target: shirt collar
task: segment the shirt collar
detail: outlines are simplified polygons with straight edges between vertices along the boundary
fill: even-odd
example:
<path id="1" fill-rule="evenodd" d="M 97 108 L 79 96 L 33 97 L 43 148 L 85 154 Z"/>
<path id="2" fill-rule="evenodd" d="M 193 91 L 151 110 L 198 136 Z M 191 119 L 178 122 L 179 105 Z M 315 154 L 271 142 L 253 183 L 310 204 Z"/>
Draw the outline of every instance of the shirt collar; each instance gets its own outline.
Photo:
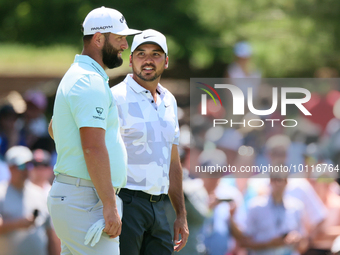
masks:
<path id="1" fill-rule="evenodd" d="M 137 93 L 139 93 L 147 91 L 149 91 L 143 87 L 136 82 L 132 77 L 132 74 L 127 74 L 127 75 L 124 81 L 127 84 Z M 158 83 L 157 90 L 158 91 L 159 91 L 161 95 L 165 93 L 165 88 Z"/>
<path id="2" fill-rule="evenodd" d="M 84 63 L 89 65 L 108 82 L 109 78 L 104 69 L 94 60 L 90 57 L 86 55 L 79 55 L 78 53 L 75 57 L 74 63 Z"/>

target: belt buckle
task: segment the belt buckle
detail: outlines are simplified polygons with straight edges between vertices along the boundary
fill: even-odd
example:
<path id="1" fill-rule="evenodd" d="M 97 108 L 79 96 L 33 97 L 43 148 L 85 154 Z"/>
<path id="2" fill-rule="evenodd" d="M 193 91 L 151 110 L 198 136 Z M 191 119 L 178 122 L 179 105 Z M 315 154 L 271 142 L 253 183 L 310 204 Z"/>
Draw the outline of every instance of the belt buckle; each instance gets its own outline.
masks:
<path id="1" fill-rule="evenodd" d="M 116 188 L 115 190 L 115 194 L 118 195 L 120 193 L 121 189 L 122 188 Z"/>
<path id="2" fill-rule="evenodd" d="M 153 199 L 153 195 L 151 195 L 149 201 L 152 202 L 159 202 L 151 199 Z"/>

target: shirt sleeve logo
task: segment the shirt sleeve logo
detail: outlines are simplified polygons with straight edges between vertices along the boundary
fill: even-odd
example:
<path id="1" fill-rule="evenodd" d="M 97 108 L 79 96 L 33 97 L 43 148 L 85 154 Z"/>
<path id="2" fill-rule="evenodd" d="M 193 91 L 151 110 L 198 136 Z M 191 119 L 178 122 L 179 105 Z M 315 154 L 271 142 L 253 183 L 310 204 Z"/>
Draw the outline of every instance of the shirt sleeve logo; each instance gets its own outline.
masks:
<path id="1" fill-rule="evenodd" d="M 96 110 L 99 116 L 102 114 L 104 109 L 100 107 L 96 107 Z"/>
<path id="2" fill-rule="evenodd" d="M 106 120 L 104 119 L 106 118 L 100 117 L 102 114 L 104 110 L 104 109 L 100 107 L 96 107 L 96 111 L 98 115 L 98 116 L 93 116 L 93 118 L 102 120 Z"/>

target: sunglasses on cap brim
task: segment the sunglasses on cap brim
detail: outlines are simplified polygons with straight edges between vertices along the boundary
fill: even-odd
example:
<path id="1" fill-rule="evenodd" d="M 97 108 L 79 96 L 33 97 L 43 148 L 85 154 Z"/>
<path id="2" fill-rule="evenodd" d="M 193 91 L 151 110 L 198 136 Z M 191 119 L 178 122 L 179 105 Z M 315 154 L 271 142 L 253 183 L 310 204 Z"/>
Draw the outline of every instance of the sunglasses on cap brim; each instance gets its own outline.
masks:
<path id="1" fill-rule="evenodd" d="M 26 162 L 26 163 L 19 165 L 16 166 L 18 170 L 25 171 L 23 170 L 28 170 L 32 169 L 33 165 L 32 162 Z"/>
<path id="2" fill-rule="evenodd" d="M 41 166 L 47 167 L 50 165 L 48 163 L 42 162 L 33 162 L 34 167 Z"/>

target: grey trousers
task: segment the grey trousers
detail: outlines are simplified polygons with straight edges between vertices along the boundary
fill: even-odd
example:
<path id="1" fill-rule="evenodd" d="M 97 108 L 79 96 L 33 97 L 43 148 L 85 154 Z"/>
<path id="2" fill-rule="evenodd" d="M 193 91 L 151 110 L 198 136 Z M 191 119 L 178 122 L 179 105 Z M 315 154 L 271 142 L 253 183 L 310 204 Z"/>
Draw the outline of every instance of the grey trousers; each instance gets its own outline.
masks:
<path id="1" fill-rule="evenodd" d="M 48 197 L 48 207 L 56 233 L 61 241 L 61 255 L 100 255 L 119 255 L 119 237 L 112 239 L 105 233 L 103 233 L 98 243 L 93 247 L 89 244 L 84 246 L 84 239 L 88 230 L 94 223 L 103 218 L 103 205 L 94 188 L 77 186 L 54 181 Z M 122 215 L 122 203 L 120 198 L 116 196 L 117 209 L 120 215 Z"/>

